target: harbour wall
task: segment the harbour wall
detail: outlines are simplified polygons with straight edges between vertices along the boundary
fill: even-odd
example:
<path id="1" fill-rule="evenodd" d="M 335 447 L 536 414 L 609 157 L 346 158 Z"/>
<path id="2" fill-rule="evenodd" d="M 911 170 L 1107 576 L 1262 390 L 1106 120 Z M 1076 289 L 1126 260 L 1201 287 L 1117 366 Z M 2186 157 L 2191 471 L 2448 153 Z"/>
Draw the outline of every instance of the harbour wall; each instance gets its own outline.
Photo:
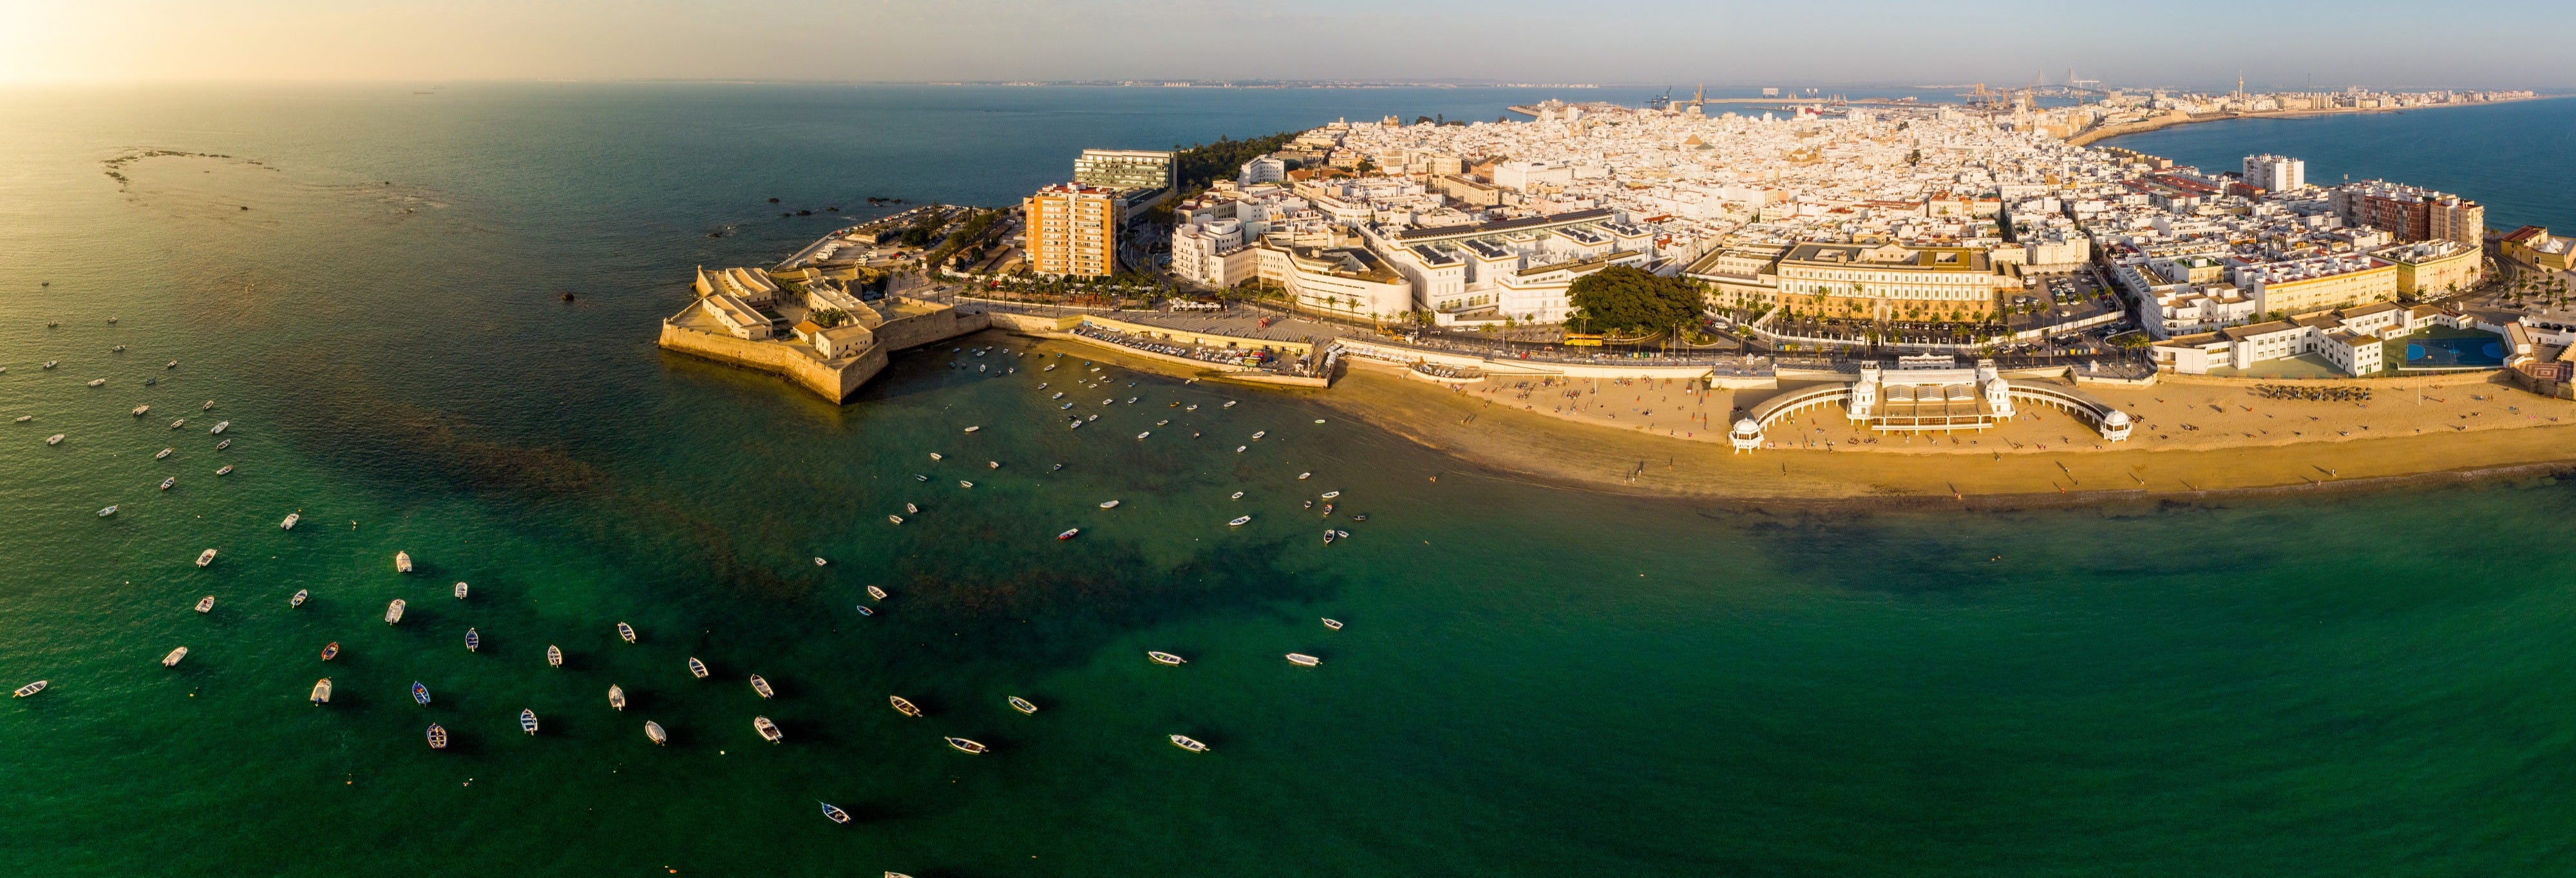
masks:
<path id="1" fill-rule="evenodd" d="M 1190 368 L 1205 378 L 1265 385 L 1324 389 L 1330 385 L 1326 378 L 1278 375 L 1258 370 L 1240 369 L 1230 370 L 1219 364 L 1109 343 L 1071 332 L 1088 318 L 1091 322 L 1124 332 L 1147 333 L 1191 338 L 1192 343 L 1203 344 L 1207 338 L 1252 342 L 1306 351 L 1311 349 L 1304 344 L 1187 333 L 1173 333 L 1158 327 L 1102 319 L 1094 315 L 1074 315 L 1051 317 L 998 312 L 990 314 L 991 326 L 1043 337 L 1066 340 L 1128 356 Z"/>

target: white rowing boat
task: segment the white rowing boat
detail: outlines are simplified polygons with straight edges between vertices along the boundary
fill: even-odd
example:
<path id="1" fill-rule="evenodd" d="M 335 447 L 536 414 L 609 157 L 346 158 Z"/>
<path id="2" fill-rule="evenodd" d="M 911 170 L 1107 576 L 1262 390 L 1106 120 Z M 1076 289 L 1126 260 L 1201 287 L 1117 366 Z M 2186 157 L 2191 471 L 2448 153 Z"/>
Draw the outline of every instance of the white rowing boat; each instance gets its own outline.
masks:
<path id="1" fill-rule="evenodd" d="M 1147 654 L 1150 660 L 1158 664 L 1175 666 L 1184 664 L 1185 660 L 1176 655 L 1158 651 L 1149 651 Z"/>
<path id="2" fill-rule="evenodd" d="M 1288 653 L 1285 658 L 1291 663 L 1303 667 L 1314 667 L 1320 664 L 1320 659 L 1314 656 L 1300 653 Z"/>
<path id="3" fill-rule="evenodd" d="M 774 698 L 774 691 L 771 686 L 764 678 L 757 674 L 751 674 L 748 679 L 755 692 L 765 699 Z"/>
<path id="4" fill-rule="evenodd" d="M 165 667 L 175 667 L 190 653 L 186 646 L 176 648 L 166 655 L 162 662 Z"/>
<path id="5" fill-rule="evenodd" d="M 1187 736 L 1175 734 L 1168 736 L 1170 741 L 1176 746 L 1194 753 L 1208 752 L 1210 748 L 1205 744 Z"/>
<path id="6" fill-rule="evenodd" d="M 1034 714 L 1039 709 L 1035 704 L 1023 698 L 1014 696 L 1007 699 L 1008 704 L 1014 709 L 1024 714 Z"/>
<path id="7" fill-rule="evenodd" d="M 406 601 L 398 598 L 389 603 L 384 618 L 388 625 L 398 624 L 402 617 L 406 606 Z"/>

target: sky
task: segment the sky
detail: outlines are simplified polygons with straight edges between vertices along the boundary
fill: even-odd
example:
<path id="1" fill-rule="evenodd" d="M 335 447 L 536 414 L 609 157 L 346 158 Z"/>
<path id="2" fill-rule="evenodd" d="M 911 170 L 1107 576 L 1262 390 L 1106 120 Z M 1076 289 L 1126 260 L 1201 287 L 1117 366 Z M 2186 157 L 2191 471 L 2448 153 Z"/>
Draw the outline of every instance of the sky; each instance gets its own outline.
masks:
<path id="1" fill-rule="evenodd" d="M 1133 79 L 1323 79 L 1752 84 L 1921 84 L 2062 82 L 2068 70 L 2118 86 L 2231 86 L 2240 72 L 2252 88 L 2576 88 L 2576 21 L 2552 3 L 2166 0 L 2145 4 L 2038 2 L 1738 2 L 1734 0 L 1098 0 L 1054 3 L 1019 0 L 0 0 L 0 82 L 340 80 L 422 82 L 506 79 L 616 79 L 886 81 Z"/>

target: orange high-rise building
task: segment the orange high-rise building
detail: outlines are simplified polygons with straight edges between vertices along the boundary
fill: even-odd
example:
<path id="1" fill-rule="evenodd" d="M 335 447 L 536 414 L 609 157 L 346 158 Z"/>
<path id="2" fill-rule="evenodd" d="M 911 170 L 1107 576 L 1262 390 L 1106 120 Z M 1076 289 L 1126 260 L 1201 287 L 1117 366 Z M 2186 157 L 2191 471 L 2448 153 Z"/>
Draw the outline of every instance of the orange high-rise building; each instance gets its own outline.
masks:
<path id="1" fill-rule="evenodd" d="M 1067 182 L 1043 188 L 1023 202 L 1027 259 L 1032 271 L 1042 274 L 1100 278 L 1116 273 L 1118 229 L 1122 220 L 1120 201 L 1112 189 Z"/>

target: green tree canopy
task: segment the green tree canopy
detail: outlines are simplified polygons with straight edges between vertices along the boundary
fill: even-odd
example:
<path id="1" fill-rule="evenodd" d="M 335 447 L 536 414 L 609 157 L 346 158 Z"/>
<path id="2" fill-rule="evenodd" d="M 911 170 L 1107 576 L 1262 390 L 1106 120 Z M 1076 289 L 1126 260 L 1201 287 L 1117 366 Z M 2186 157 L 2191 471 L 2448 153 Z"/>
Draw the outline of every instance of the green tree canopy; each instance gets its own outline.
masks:
<path id="1" fill-rule="evenodd" d="M 1702 305 L 1701 292 L 1686 280 L 1660 277 L 1634 267 L 1614 266 L 1579 279 L 1572 284 L 1568 294 L 1576 318 L 1591 331 L 1638 331 L 1661 330 L 1691 325 L 1698 321 Z"/>

